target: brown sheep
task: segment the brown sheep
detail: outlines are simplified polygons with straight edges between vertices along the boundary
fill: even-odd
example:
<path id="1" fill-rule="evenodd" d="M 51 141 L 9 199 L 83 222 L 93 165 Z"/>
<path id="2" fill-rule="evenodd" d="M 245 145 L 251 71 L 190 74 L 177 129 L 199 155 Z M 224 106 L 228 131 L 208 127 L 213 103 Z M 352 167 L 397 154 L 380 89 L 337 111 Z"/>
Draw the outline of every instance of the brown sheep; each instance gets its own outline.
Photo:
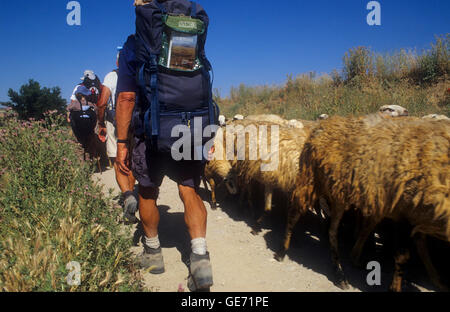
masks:
<path id="1" fill-rule="evenodd" d="M 387 217 L 395 221 L 406 219 L 413 227 L 412 234 L 416 234 L 418 251 L 433 282 L 440 288 L 445 288 L 440 282 L 436 271 L 431 263 L 425 244 L 425 236 L 430 235 L 450 242 L 450 124 L 446 122 L 433 122 L 409 118 L 394 120 L 386 119 L 375 115 L 363 119 L 335 117 L 321 122 L 308 139 L 300 159 L 300 168 L 292 200 L 301 205 L 291 205 L 283 250 L 277 254 L 277 260 L 282 260 L 289 246 L 292 230 L 299 218 L 307 209 L 311 209 L 320 196 L 324 196 L 331 204 L 331 221 L 329 233 L 333 264 L 336 270 L 339 286 L 343 288 L 348 287 L 338 256 L 337 235 L 340 222 L 344 212 L 352 208 L 358 209 L 366 219 L 352 253 L 353 261 L 358 262 L 364 243 L 377 224 Z M 401 277 L 397 269 L 391 289 L 400 292 Z M 408 259 L 399 254 L 396 258 L 396 265 L 400 265 Z"/>
<path id="2" fill-rule="evenodd" d="M 245 118 L 245 120 L 249 121 L 264 122 L 268 122 L 280 125 L 286 126 L 288 125 L 288 121 L 281 117 L 277 115 L 273 114 L 262 114 L 258 115 L 251 115 Z"/>
<path id="3" fill-rule="evenodd" d="M 206 164 L 204 172 L 203 181 L 205 189 L 207 189 L 207 181 L 211 188 L 211 200 L 210 204 L 212 209 L 214 210 L 217 208 L 216 191 L 217 186 L 217 181 L 219 181 L 219 185 L 224 182 L 227 188 L 229 193 L 233 195 L 237 194 L 237 189 L 233 181 L 229 181 L 228 177 L 231 169 L 231 162 L 226 159 L 226 140 L 226 127 L 220 127 L 215 137 L 214 142 L 214 158 Z M 221 157 L 217 157 L 219 153 Z"/>
<path id="4" fill-rule="evenodd" d="M 244 131 L 253 128 L 254 132 L 249 134 L 249 138 L 253 139 L 250 143 L 248 139 L 245 140 L 245 144 L 238 144 L 234 156 L 237 158 L 232 162 L 231 180 L 237 180 L 240 185 L 247 186 L 241 189 L 251 192 L 251 185 L 256 182 L 264 187 L 264 198 L 265 206 L 263 215 L 257 222 L 257 226 L 254 228 L 253 233 L 259 233 L 261 224 L 265 215 L 271 211 L 272 203 L 272 198 L 274 189 L 278 189 L 285 194 L 290 194 L 294 190 L 296 175 L 298 171 L 298 160 L 305 141 L 307 136 L 307 129 L 294 129 L 283 127 L 273 123 L 244 120 L 235 122 L 233 126 L 241 126 L 241 128 L 236 128 L 236 135 L 245 135 Z M 263 126 L 267 131 L 267 143 L 273 135 L 278 137 L 278 144 L 267 150 L 267 154 L 261 153 L 261 140 L 264 140 L 259 131 Z M 277 164 L 268 171 L 262 170 L 263 166 L 268 164 L 269 160 L 277 159 Z M 260 147 L 258 155 L 252 159 L 250 153 L 250 148 Z M 251 193 L 248 194 L 249 200 L 249 206 L 252 206 Z M 276 133 L 272 133 L 272 129 L 278 129 Z M 272 138 L 267 145 L 269 147 L 272 143 Z M 245 157 L 236 157 L 239 153 Z"/>
<path id="5" fill-rule="evenodd" d="M 263 122 L 267 122 L 277 124 L 284 127 L 302 129 L 305 127 L 310 127 L 317 123 L 315 121 L 303 120 L 295 119 L 287 120 L 277 115 L 271 114 L 262 114 L 260 115 L 253 115 L 249 116 L 244 120 L 250 121 Z"/>

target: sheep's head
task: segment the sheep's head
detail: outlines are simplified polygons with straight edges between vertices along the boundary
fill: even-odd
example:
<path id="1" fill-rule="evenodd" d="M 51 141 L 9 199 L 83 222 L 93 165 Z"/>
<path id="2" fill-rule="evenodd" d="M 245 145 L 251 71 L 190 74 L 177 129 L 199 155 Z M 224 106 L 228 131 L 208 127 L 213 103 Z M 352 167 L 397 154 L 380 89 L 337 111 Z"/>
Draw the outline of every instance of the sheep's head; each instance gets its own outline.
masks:
<path id="1" fill-rule="evenodd" d="M 433 114 L 429 114 L 431 115 L 428 115 L 421 118 L 425 119 L 442 120 L 450 120 L 447 116 L 443 115 Z"/>
<path id="2" fill-rule="evenodd" d="M 232 170 L 230 170 L 230 171 L 226 177 L 224 178 L 223 183 L 225 183 L 225 185 L 228 191 L 231 195 L 235 195 L 238 194 L 237 180 L 237 176 L 235 172 Z"/>
<path id="3" fill-rule="evenodd" d="M 220 126 L 222 127 L 226 125 L 226 117 L 224 115 L 220 115 L 218 119 L 219 123 Z"/>
<path id="4" fill-rule="evenodd" d="M 383 115 L 391 117 L 402 117 L 409 116 L 409 114 L 408 110 L 398 105 L 384 105 L 386 106 L 382 106 L 379 111 Z"/>
<path id="5" fill-rule="evenodd" d="M 288 127 L 291 128 L 303 129 L 304 127 L 303 123 L 297 120 L 293 119 L 288 122 Z"/>

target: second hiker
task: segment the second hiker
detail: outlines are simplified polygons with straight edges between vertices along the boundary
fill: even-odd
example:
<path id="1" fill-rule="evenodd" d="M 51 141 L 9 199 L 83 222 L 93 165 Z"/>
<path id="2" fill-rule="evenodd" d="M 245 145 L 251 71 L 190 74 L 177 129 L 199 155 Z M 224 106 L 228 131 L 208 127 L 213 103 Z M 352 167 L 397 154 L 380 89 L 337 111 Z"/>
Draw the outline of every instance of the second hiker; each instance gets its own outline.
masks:
<path id="1" fill-rule="evenodd" d="M 118 77 L 118 70 L 116 69 L 106 75 L 103 84 L 103 90 L 97 105 L 97 111 L 98 127 L 99 129 L 98 134 L 99 138 L 102 142 L 106 142 L 106 148 L 109 159 L 113 161 L 116 179 L 122 194 L 120 202 L 122 203 L 124 211 L 124 221 L 131 223 L 135 223 L 138 221 L 135 215 L 138 208 L 137 200 L 134 194 L 135 179 L 132 173 L 130 172 L 126 174 L 120 171 L 115 161 L 117 154 L 116 116 L 116 92 Z M 118 68 L 119 65 L 120 51 L 117 55 L 116 64 Z"/>

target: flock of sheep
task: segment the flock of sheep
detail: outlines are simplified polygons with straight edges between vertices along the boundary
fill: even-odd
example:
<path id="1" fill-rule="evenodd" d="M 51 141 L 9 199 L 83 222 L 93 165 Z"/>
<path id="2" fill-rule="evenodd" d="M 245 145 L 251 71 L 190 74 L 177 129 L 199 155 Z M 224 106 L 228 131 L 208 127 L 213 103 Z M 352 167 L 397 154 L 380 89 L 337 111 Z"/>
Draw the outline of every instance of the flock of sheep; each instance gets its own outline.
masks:
<path id="1" fill-rule="evenodd" d="M 406 221 L 412 228 L 410 235 L 414 237 L 418 253 L 433 283 L 441 290 L 447 290 L 432 263 L 426 245 L 426 237 L 431 236 L 450 243 L 450 119 L 441 115 L 430 115 L 422 118 L 408 117 L 408 111 L 400 106 L 391 105 L 382 107 L 378 113 L 361 117 L 330 117 L 324 114 L 316 121 L 292 120 L 288 121 L 276 115 L 235 116 L 232 120 L 226 121 L 224 116 L 220 116 L 221 130 L 215 141 L 215 158 L 206 165 L 204 183 L 208 182 L 211 187 L 211 205 L 214 210 L 217 206 L 215 190 L 218 184 L 225 184 L 229 193 L 235 195 L 239 191 L 242 202 L 246 196 L 250 208 L 260 194 L 252 194 L 253 184 L 264 188 L 264 214 L 256 223 L 252 234 L 258 234 L 263 219 L 272 210 L 272 199 L 274 191 L 280 192 L 288 198 L 287 226 L 283 245 L 275 256 L 277 260 L 282 261 L 289 247 L 293 229 L 302 215 L 309 211 L 313 212 L 329 223 L 328 232 L 336 285 L 344 289 L 349 287 L 338 256 L 338 229 L 345 212 L 352 211 L 355 216 L 356 242 L 352 251 L 352 259 L 355 264 L 359 262 L 365 242 L 382 220 L 389 219 L 395 222 Z M 227 144 L 236 143 L 237 137 L 250 125 L 258 129 L 264 126 L 270 133 L 272 124 L 278 126 L 279 141 L 275 150 L 270 150 L 269 154 L 277 153 L 278 165 L 275 170 L 263 171 L 261 167 L 268 158 L 260 156 L 254 159 L 236 157 L 242 148 L 248 157 L 250 140 L 246 140 L 243 146 L 233 145 L 233 157 L 227 157 Z M 399 248 L 395 258 L 395 269 L 391 291 L 401 291 L 403 268 L 409 258 L 409 250 Z M 253 139 L 260 142 L 261 131 Z M 228 131 L 231 124 L 233 131 Z"/>

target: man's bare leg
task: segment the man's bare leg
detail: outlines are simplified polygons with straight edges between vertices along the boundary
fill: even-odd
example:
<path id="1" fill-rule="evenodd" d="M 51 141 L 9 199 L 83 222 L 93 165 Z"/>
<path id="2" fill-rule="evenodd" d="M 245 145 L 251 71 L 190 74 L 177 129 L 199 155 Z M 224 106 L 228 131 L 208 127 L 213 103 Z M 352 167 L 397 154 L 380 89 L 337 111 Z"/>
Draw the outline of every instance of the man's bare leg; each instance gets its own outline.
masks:
<path id="1" fill-rule="evenodd" d="M 157 206 L 157 199 L 159 190 L 155 188 L 148 188 L 139 186 L 139 211 L 144 231 L 146 237 L 150 238 L 154 237 L 158 235 L 158 227 L 160 219 L 160 215 Z"/>
<path id="2" fill-rule="evenodd" d="M 161 249 L 158 234 L 158 227 L 160 219 L 160 215 L 157 206 L 157 201 L 159 190 L 155 188 L 148 188 L 139 186 L 139 210 L 142 224 L 145 236 L 143 238 L 144 251 L 138 260 L 141 267 L 149 270 L 150 273 L 157 274 L 165 273 L 164 263 Z"/>
<path id="3" fill-rule="evenodd" d="M 191 239 L 202 238 L 206 238 L 207 218 L 207 213 L 206 208 L 202 200 L 194 188 L 179 185 L 179 189 L 180 197 L 184 204 L 185 210 L 185 222 L 187 226 Z"/>
<path id="4" fill-rule="evenodd" d="M 191 244 L 192 252 L 190 256 L 189 271 L 190 269 L 190 277 L 188 281 L 188 286 L 191 291 L 208 291 L 213 284 L 212 271 L 209 255 L 206 244 L 207 216 L 206 208 L 202 200 L 194 188 L 179 185 L 179 193 L 185 207 L 185 220 L 191 239 Z"/>

